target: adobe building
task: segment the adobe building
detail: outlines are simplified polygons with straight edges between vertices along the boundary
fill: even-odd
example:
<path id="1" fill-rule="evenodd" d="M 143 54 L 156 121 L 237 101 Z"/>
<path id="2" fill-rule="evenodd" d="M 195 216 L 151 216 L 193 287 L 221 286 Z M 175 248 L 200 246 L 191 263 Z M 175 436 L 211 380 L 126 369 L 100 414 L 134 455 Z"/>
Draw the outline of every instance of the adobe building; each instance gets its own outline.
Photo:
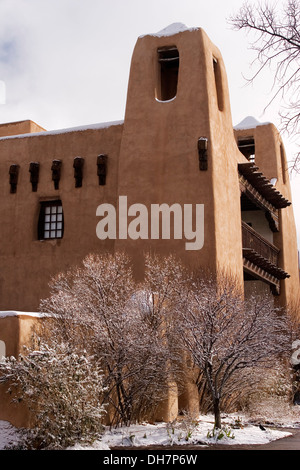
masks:
<path id="1" fill-rule="evenodd" d="M 201 28 L 189 29 L 180 24 L 174 24 L 157 34 L 150 34 L 138 38 L 132 57 L 124 121 L 47 132 L 31 121 L 4 124 L 0 125 L 0 217 L 0 311 L 4 312 L 0 320 L 0 341 L 3 353 L 17 352 L 24 339 L 22 331 L 29 315 L 21 316 L 18 312 L 39 312 L 39 300 L 49 295 L 49 282 L 52 276 L 82 262 L 83 257 L 91 253 L 126 251 L 133 258 L 137 276 L 143 276 L 143 253 L 149 250 L 162 254 L 176 253 L 187 265 L 229 270 L 239 278 L 247 296 L 254 286 L 273 294 L 275 302 L 283 306 L 297 302 L 299 295 L 299 271 L 296 232 L 286 156 L 280 134 L 272 123 L 261 123 L 249 118 L 233 129 L 225 67 L 220 53 Z M 5 312 L 16 312 L 13 321 Z M 113 228 L 113 218 L 114 210 L 116 224 Z"/>

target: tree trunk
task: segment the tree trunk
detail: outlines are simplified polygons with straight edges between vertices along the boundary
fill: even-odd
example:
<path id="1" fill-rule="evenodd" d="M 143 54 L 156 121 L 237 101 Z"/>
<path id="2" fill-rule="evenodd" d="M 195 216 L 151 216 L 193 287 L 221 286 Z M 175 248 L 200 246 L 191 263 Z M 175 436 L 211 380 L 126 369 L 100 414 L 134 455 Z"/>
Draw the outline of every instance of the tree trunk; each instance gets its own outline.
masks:
<path id="1" fill-rule="evenodd" d="M 213 404 L 214 408 L 215 424 L 215 428 L 221 429 L 221 416 L 219 402 L 220 401 L 219 398 L 215 398 Z"/>

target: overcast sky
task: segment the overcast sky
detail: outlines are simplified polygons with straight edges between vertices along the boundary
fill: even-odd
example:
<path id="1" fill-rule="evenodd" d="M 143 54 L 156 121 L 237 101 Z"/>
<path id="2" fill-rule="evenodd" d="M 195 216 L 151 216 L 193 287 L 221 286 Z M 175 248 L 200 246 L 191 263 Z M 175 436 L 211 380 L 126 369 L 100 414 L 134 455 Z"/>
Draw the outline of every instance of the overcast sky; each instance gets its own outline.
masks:
<path id="1" fill-rule="evenodd" d="M 250 114 L 260 121 L 271 121 L 279 127 L 278 111 L 280 102 L 263 111 L 270 98 L 271 71 L 263 76 L 252 85 L 246 85 L 245 77 L 251 77 L 251 63 L 256 56 L 249 46 L 249 37 L 243 32 L 232 31 L 227 19 L 239 9 L 243 2 L 239 0 L 43 0 L 0 0 L 0 123 L 29 119 L 50 130 L 123 119 L 124 115 L 131 55 L 138 36 L 160 31 L 170 24 L 180 22 L 189 27 L 202 27 L 221 52 L 226 66 L 230 92 L 233 126 Z M 294 177 L 292 181 L 294 210 L 300 234 L 300 177 Z M 295 145 L 284 137 L 288 158 L 292 159 Z M 276 1 L 279 6 L 284 2 Z"/>

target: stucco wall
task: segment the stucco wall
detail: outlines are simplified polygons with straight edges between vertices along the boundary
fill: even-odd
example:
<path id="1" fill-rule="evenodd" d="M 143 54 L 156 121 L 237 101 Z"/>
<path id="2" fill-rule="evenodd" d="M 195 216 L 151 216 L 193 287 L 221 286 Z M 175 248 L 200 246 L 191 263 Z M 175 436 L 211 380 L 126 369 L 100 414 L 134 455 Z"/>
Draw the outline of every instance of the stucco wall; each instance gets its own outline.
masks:
<path id="1" fill-rule="evenodd" d="M 18 312 L 0 312 L 0 340 L 5 343 L 6 354 L 7 358 L 12 356 L 17 358 L 20 353 L 24 354 L 24 345 L 28 345 L 30 341 L 33 328 L 38 328 L 41 320 L 38 315 L 26 314 Z M 30 414 L 26 405 L 23 401 L 13 401 L 15 396 L 14 393 L 10 392 L 10 383 L 0 384 L 0 419 L 8 421 L 18 427 L 25 427 L 30 425 Z"/>
<path id="2" fill-rule="evenodd" d="M 42 132 L 46 130 L 34 122 L 30 120 L 23 120 L 25 121 L 20 121 L 9 123 L 0 124 L 0 137 L 16 135 L 31 133 Z"/>
<path id="3" fill-rule="evenodd" d="M 81 262 L 82 258 L 91 252 L 106 250 L 113 250 L 113 243 L 109 240 L 100 241 L 96 235 L 96 207 L 103 202 L 115 203 L 117 192 L 117 165 L 122 128 L 122 124 L 96 129 L 89 129 L 84 131 L 40 134 L 23 137 L 0 139 L 0 216 L 1 220 L 0 233 L 1 242 L 0 251 L 0 309 L 5 310 L 37 311 L 39 306 L 39 299 L 48 295 L 48 282 L 52 276 Z M 38 241 L 38 220 L 41 200 L 61 199 L 64 213 L 64 237 L 60 240 Z M 108 155 L 107 181 L 105 186 L 99 186 L 97 171 L 97 156 L 103 153 Z M 84 157 L 83 182 L 81 188 L 75 188 L 73 161 L 76 156 Z M 30 181 L 29 164 L 33 161 L 40 162 L 40 172 L 37 192 L 33 192 Z M 8 172 L 11 164 L 17 163 L 20 167 L 16 194 L 10 194 L 9 176 Z M 51 170 L 53 159 L 62 159 L 61 179 L 58 190 L 54 189 Z"/>
<path id="4" fill-rule="evenodd" d="M 202 29 L 181 32 L 171 37 L 150 35 L 139 38 L 133 54 L 129 82 L 124 131 L 121 148 L 119 168 L 119 194 L 129 194 L 132 202 L 139 201 L 148 206 L 152 203 L 204 204 L 204 247 L 196 251 L 186 251 L 182 241 L 149 240 L 149 242 L 117 241 L 116 246 L 129 249 L 136 258 L 145 247 L 161 253 L 167 253 L 172 250 L 182 257 L 187 264 L 203 266 L 215 270 L 217 266 L 229 268 L 242 278 L 239 187 L 236 167 L 239 156 L 233 133 L 225 69 L 220 52 L 214 47 Z M 175 46 L 179 53 L 179 72 L 176 98 L 169 101 L 161 102 L 154 97 L 157 84 L 157 49 L 171 46 Z M 199 171 L 198 138 L 208 139 L 208 166 L 206 171 Z M 218 64 L 221 70 L 222 110 L 219 110 L 213 63 L 214 58 L 218 59 Z"/>

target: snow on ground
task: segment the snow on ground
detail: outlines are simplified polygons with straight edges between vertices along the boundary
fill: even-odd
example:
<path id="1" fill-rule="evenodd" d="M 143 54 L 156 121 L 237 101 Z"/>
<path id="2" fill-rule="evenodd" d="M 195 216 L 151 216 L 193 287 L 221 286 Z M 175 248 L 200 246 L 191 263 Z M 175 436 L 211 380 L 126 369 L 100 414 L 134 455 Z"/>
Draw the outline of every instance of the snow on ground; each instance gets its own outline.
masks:
<path id="1" fill-rule="evenodd" d="M 234 423 L 238 416 L 229 416 L 228 419 L 223 419 L 222 424 L 230 430 L 229 437 L 225 436 L 218 441 L 215 437 L 208 437 L 208 434 L 213 432 L 213 415 L 206 415 L 200 416 L 197 422 L 183 419 L 173 423 L 165 423 L 132 425 L 127 428 L 122 428 L 105 432 L 102 441 L 94 444 L 95 449 L 99 448 L 108 449 L 114 447 L 127 446 L 140 447 L 157 445 L 169 447 L 173 445 L 178 445 L 197 444 L 206 445 L 218 443 L 223 444 L 263 444 L 284 437 L 288 436 L 292 433 L 282 430 L 267 429 L 263 431 L 256 425 L 244 425 L 239 429 L 233 429 Z"/>
<path id="2" fill-rule="evenodd" d="M 292 433 L 282 430 L 267 429 L 263 432 L 257 425 L 246 425 L 239 429 L 234 429 L 229 427 L 234 422 L 232 418 L 223 421 L 224 426 L 228 422 L 228 429 L 230 429 L 229 437 L 224 436 L 221 440 L 217 441 L 216 437 L 208 437 L 208 433 L 212 433 L 213 429 L 213 416 L 208 415 L 206 416 L 201 416 L 197 424 L 186 421 L 179 421 L 175 423 L 167 424 L 165 423 L 132 425 L 127 428 L 121 428 L 116 430 L 108 431 L 103 436 L 102 441 L 94 444 L 94 448 L 104 448 L 108 449 L 113 447 L 126 446 L 140 447 L 156 445 L 159 446 L 165 446 L 195 444 L 207 445 L 219 442 L 221 444 L 261 444 L 290 435 Z"/>
<path id="3" fill-rule="evenodd" d="M 81 443 L 67 449 L 70 450 L 109 450 L 115 447 L 127 447 L 164 446 L 169 448 L 173 445 L 178 445 L 197 444 L 206 445 L 218 443 L 223 445 L 258 444 L 264 444 L 274 440 L 289 436 L 291 433 L 283 429 L 279 430 L 265 427 L 263 431 L 258 425 L 250 424 L 242 417 L 235 415 L 229 415 L 222 419 L 222 425 L 226 428 L 231 430 L 229 436 L 224 436 L 221 440 L 217 440 L 216 437 L 207 437 L 213 431 L 213 415 L 201 415 L 198 420 L 193 421 L 184 417 L 172 423 L 158 423 L 152 424 L 148 423 L 144 423 L 127 427 L 121 427 L 117 429 L 106 429 L 101 441 L 95 441 L 93 445 L 88 446 Z M 0 451 L 12 444 L 16 444 L 18 439 L 16 429 L 6 421 L 0 421 Z M 235 428 L 239 422 L 240 428 Z"/>
<path id="4" fill-rule="evenodd" d="M 7 446 L 17 443 L 18 439 L 15 427 L 14 427 L 9 423 L 6 421 L 1 421 L 0 419 L 0 450 L 2 450 Z"/>

